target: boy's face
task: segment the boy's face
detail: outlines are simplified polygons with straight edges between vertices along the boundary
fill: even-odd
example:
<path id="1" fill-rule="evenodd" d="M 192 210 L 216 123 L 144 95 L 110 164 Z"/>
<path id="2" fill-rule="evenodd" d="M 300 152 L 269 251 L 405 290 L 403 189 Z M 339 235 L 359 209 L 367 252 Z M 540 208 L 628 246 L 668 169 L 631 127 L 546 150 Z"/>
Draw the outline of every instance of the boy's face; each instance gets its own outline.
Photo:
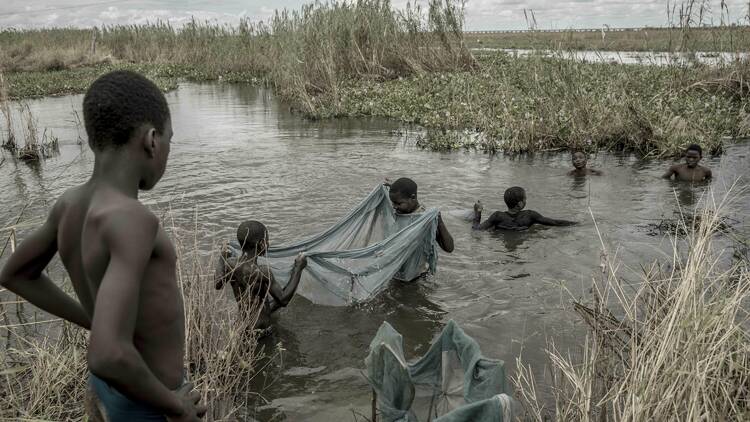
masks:
<path id="1" fill-rule="evenodd" d="M 577 152 L 572 155 L 572 163 L 575 169 L 582 169 L 586 167 L 587 162 L 587 158 L 585 154 L 581 152 Z"/>
<path id="2" fill-rule="evenodd" d="M 694 150 L 688 150 L 685 157 L 686 163 L 689 168 L 695 168 L 698 164 L 698 163 L 701 159 L 701 155 L 698 151 Z"/>
<path id="3" fill-rule="evenodd" d="M 152 189 L 162 177 L 165 171 L 171 147 L 171 140 L 173 133 L 171 119 L 167 119 L 164 125 L 163 133 L 160 134 L 154 129 L 148 134 L 146 142 L 152 145 L 152 155 L 149 162 L 147 174 L 142 181 L 141 185 L 141 189 L 146 190 Z"/>
<path id="4" fill-rule="evenodd" d="M 389 197 L 392 203 L 394 210 L 399 214 L 408 214 L 413 212 L 418 206 L 418 202 L 415 194 L 411 197 L 405 196 L 398 192 L 390 192 Z"/>

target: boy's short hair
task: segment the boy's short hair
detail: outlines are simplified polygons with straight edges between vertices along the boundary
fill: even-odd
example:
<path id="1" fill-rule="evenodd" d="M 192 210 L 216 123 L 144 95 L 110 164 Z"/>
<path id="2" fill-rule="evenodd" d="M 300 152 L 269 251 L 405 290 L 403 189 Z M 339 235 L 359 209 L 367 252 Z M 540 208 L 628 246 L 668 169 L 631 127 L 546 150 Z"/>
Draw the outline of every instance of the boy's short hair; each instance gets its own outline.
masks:
<path id="1" fill-rule="evenodd" d="M 398 194 L 406 198 L 410 197 L 417 194 L 417 185 L 412 179 L 406 178 L 400 178 L 391 184 L 390 188 L 390 192 Z"/>
<path id="2" fill-rule="evenodd" d="M 164 130 L 165 122 L 170 118 L 170 114 L 167 102 L 163 94 L 156 85 L 145 77 L 135 72 L 124 70 L 119 70 L 105 74 L 94 81 L 88 89 L 83 99 L 83 112 L 86 131 L 92 148 L 99 149 L 126 144 L 137 128 L 146 123 L 152 124 L 160 135 Z"/>
<path id="3" fill-rule="evenodd" d="M 515 207 L 518 203 L 525 199 L 525 191 L 523 188 L 515 186 L 517 187 L 512 187 L 506 190 L 504 194 L 504 200 L 508 208 L 511 209 Z"/>
<path id="4" fill-rule="evenodd" d="M 267 235 L 267 229 L 263 224 L 257 221 L 251 220 L 249 221 L 241 222 L 237 230 L 237 239 L 242 249 L 252 251 L 256 250 L 258 243 L 266 239 Z"/>
<path id="5" fill-rule="evenodd" d="M 685 151 L 686 153 L 689 151 L 693 150 L 698 152 L 701 157 L 702 157 L 702 149 L 700 145 L 696 144 L 691 144 L 687 146 Z"/>

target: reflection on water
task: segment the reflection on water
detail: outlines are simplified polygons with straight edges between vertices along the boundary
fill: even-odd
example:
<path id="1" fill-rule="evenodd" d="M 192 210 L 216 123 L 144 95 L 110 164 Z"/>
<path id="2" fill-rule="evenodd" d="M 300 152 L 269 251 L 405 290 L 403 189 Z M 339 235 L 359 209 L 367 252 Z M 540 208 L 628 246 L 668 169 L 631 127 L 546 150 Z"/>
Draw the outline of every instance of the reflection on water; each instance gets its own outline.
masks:
<path id="1" fill-rule="evenodd" d="M 488 48 L 475 48 L 471 50 L 479 52 L 486 51 L 501 51 L 516 57 L 539 56 L 569 59 L 583 62 L 600 63 L 635 64 L 661 66 L 677 65 L 682 66 L 697 63 L 715 66 L 736 61 L 746 60 L 750 55 L 746 52 L 701 52 L 687 53 L 620 51 L 571 50 L 544 50 L 522 49 Z"/>
<path id="2" fill-rule="evenodd" d="M 384 319 L 404 335 L 407 357 L 420 356 L 448 319 L 454 319 L 479 342 L 485 355 L 512 363 L 522 350 L 524 362 L 535 365 L 536 377 L 544 380 L 546 336 L 553 336 L 559 349 L 575 348 L 582 343 L 582 328 L 565 308 L 571 298 L 585 295 L 598 268 L 600 242 L 591 218 L 592 212 L 605 241 L 616 249 L 626 271 L 670 252 L 670 239 L 649 235 L 643 224 L 673 217 L 680 201 L 686 209 L 705 201 L 705 187 L 684 185 L 659 178 L 672 162 L 638 159 L 630 155 L 599 153 L 589 161 L 589 166 L 604 171 L 604 177 L 571 178 L 568 153 L 508 156 L 465 152 L 444 153 L 419 151 L 392 132 L 398 124 L 377 119 L 311 122 L 300 118 L 262 89 L 235 85 L 186 85 L 168 95 L 175 133 L 167 174 L 154 191 L 143 193 L 141 198 L 161 216 L 170 215 L 168 223 L 191 233 L 195 215 L 200 216 L 201 242 L 208 254 L 214 241 L 231 238 L 240 220 L 262 220 L 269 228 L 271 243 L 282 243 L 318 232 L 334 223 L 385 177 L 407 176 L 417 180 L 422 204 L 438 207 L 455 239 L 456 252 L 440 255 L 437 274 L 414 285 L 396 284 L 373 302 L 356 308 L 333 308 L 314 305 L 299 296 L 277 316 L 278 330 L 265 344 L 272 349 L 279 342 L 286 351 L 252 381 L 263 398 L 252 403 L 261 406 L 256 417 L 263 421 L 282 413 L 290 420 L 321 421 L 352 420 L 351 409 L 367 415 L 371 396 L 362 375 L 368 343 Z M 0 169 L 3 227 L 14 221 L 27 202 L 24 222 L 38 224 L 63 190 L 87 180 L 93 166 L 92 152 L 76 144 L 77 132 L 71 125 L 71 105 L 80 111 L 81 95 L 30 101 L 41 126 L 53 127 L 61 143 L 61 155 L 34 167 L 8 160 Z M 527 207 L 548 216 L 583 222 L 575 227 L 536 227 L 524 232 L 500 233 L 473 232 L 465 216 L 478 198 L 485 204 L 486 215 L 505 208 L 501 194 L 510 186 L 523 186 L 527 192 Z M 704 164 L 712 168 L 716 180 L 711 184 L 718 198 L 737 178 L 750 176 L 748 143 L 729 145 L 722 157 L 705 157 Z M 735 228 L 747 238 L 750 195 L 741 194 L 730 212 Z M 29 233 L 22 227 L 20 237 Z"/>

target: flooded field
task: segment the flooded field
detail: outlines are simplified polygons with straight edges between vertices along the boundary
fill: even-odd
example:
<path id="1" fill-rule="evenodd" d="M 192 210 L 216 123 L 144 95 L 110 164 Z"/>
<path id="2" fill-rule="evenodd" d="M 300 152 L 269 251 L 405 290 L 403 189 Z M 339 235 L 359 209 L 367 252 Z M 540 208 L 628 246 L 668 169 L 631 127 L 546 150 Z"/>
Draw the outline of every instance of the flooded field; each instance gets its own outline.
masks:
<path id="1" fill-rule="evenodd" d="M 362 373 L 368 344 L 384 319 L 404 335 L 407 355 L 414 357 L 426 351 L 431 339 L 452 318 L 480 343 L 484 355 L 505 360 L 511 370 L 519 353 L 525 363 L 534 365 L 538 379 L 544 379 L 546 341 L 553 338 L 558 348 L 575 352 L 584 332 L 575 315 L 567 309 L 571 297 L 585 297 L 592 277 L 597 276 L 601 248 L 592 213 L 605 240 L 635 282 L 641 265 L 671 254 L 671 240 L 658 232 L 659 223 L 697 205 L 706 189 L 674 184 L 659 178 L 671 161 L 644 161 L 630 155 L 600 153 L 590 159 L 589 166 L 604 171 L 604 176 L 578 180 L 565 175 L 571 166 L 568 153 L 509 156 L 466 152 L 440 153 L 417 150 L 398 123 L 382 120 L 304 121 L 263 89 L 243 85 L 187 84 L 168 94 L 175 134 L 166 175 L 156 189 L 141 196 L 168 224 L 191 233 L 198 217 L 199 241 L 208 256 L 216 242 L 232 238 L 240 220 L 259 219 L 269 227 L 271 243 L 279 244 L 310 235 L 331 225 L 385 178 L 412 177 L 419 185 L 419 199 L 426 207 L 439 207 L 457 246 L 454 254 L 440 254 L 437 274 L 415 285 L 396 284 L 373 302 L 353 308 L 323 307 L 299 297 L 277 315 L 277 332 L 263 343 L 271 349 L 281 344 L 283 350 L 254 381 L 259 397 L 252 401 L 257 419 L 304 421 L 354 420 L 354 412 L 369 414 L 370 394 Z M 80 111 L 81 95 L 29 101 L 41 127 L 48 127 L 61 141 L 61 154 L 34 167 L 8 159 L 0 166 L 0 220 L 4 226 L 12 224 L 23 210 L 21 238 L 29 231 L 24 226 L 38 224 L 62 191 L 87 179 L 93 166 L 93 155 L 86 145 L 76 145 L 77 132 L 72 122 L 74 109 Z M 528 196 L 527 207 L 548 216 L 580 221 L 577 227 L 535 228 L 521 233 L 474 233 L 465 217 L 478 198 L 489 212 L 504 208 L 502 193 L 508 186 L 524 186 Z M 743 187 L 750 176 L 750 143 L 730 144 L 722 156 L 704 158 L 714 172 L 713 193 L 718 200 L 739 177 Z M 743 192 L 736 198 L 728 220 L 739 236 L 749 237 L 750 194 Z M 718 244 L 734 249 L 736 243 L 723 237 Z"/>

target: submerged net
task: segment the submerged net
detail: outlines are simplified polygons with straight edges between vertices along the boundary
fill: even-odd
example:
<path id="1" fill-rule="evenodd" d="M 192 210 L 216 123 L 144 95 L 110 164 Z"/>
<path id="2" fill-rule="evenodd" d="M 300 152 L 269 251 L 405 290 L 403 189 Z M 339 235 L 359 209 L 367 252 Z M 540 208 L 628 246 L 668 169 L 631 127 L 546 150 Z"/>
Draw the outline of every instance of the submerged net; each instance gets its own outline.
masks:
<path id="1" fill-rule="evenodd" d="M 412 364 L 407 364 L 404 356 L 402 336 L 387 322 L 383 323 L 371 343 L 366 361 L 368 380 L 377 398 L 378 421 L 387 422 L 511 422 L 514 414 L 518 414 L 517 404 L 508 394 L 503 361 L 483 357 L 477 343 L 462 330 L 452 319 L 424 356 Z"/>
<path id="2" fill-rule="evenodd" d="M 269 248 L 267 255 L 261 259 L 270 267 L 276 281 L 283 286 L 288 282 L 297 254 L 303 253 L 307 256 L 308 264 L 304 272 L 297 292 L 314 303 L 333 306 L 342 306 L 369 300 L 385 288 L 391 279 L 412 280 L 426 271 L 434 272 L 437 261 L 436 236 L 438 216 L 438 210 L 433 208 L 420 213 L 404 215 L 395 212 L 389 199 L 387 186 L 378 186 L 358 205 L 347 215 L 327 230 L 302 241 L 278 247 Z M 232 245 L 234 254 L 239 254 L 239 244 Z"/>

